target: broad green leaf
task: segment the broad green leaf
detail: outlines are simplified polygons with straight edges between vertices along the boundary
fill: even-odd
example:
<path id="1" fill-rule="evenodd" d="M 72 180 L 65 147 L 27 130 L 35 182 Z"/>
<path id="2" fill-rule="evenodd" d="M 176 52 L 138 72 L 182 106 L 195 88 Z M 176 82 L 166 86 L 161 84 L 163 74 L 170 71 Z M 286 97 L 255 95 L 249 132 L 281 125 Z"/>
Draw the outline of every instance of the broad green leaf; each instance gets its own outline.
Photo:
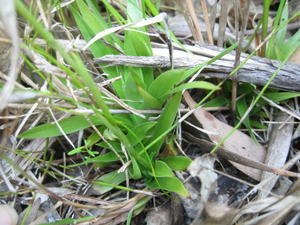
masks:
<path id="1" fill-rule="evenodd" d="M 244 83 L 240 84 L 238 86 L 238 95 L 245 95 L 250 93 L 252 94 L 256 87 L 254 84 Z"/>
<path id="2" fill-rule="evenodd" d="M 221 96 L 215 97 L 206 103 L 205 102 L 204 107 L 213 107 L 228 106 L 229 104 L 228 98 L 225 98 L 222 94 Z"/>
<path id="3" fill-rule="evenodd" d="M 281 55 L 282 58 L 280 59 L 283 60 L 285 56 L 286 57 L 287 57 L 293 53 L 300 45 L 300 30 L 298 30 L 293 36 L 286 41 L 282 50 L 283 50 L 284 54 L 285 55 Z"/>
<path id="4" fill-rule="evenodd" d="M 158 189 L 160 189 L 176 193 L 184 197 L 189 197 L 189 194 L 187 190 L 184 186 L 182 182 L 176 177 L 158 177 L 154 180 L 150 181 L 146 181 L 147 186 L 151 188 Z"/>
<path id="5" fill-rule="evenodd" d="M 153 135 L 152 140 L 154 140 L 161 135 L 171 127 L 176 117 L 177 112 L 180 105 L 181 99 L 181 93 L 177 93 L 171 98 L 165 107 L 159 118 L 155 127 Z M 150 151 L 151 156 L 155 156 L 158 152 L 160 149 L 162 145 L 164 140 L 162 139 L 156 143 L 152 148 L 151 153 Z"/>
<path id="6" fill-rule="evenodd" d="M 259 122 L 254 120 L 250 120 L 251 127 L 253 127 L 259 129 L 266 129 L 269 127 Z"/>
<path id="7" fill-rule="evenodd" d="M 154 168 L 155 174 L 152 174 L 152 176 L 159 177 L 173 177 L 174 175 L 171 169 L 165 162 L 158 160 L 156 160 L 154 164 Z"/>
<path id="8" fill-rule="evenodd" d="M 191 159 L 183 156 L 172 156 L 168 157 L 160 159 L 162 161 L 166 163 L 172 170 L 179 171 L 184 170 L 189 166 L 192 161 Z"/>
<path id="9" fill-rule="evenodd" d="M 135 0 L 128 0 L 127 3 L 127 8 L 128 22 L 137 22 L 142 19 L 143 19 L 143 10 L 141 5 L 141 1 Z"/>
<path id="10" fill-rule="evenodd" d="M 124 172 L 120 173 L 118 173 L 117 171 L 113 171 L 104 175 L 97 179 L 100 181 L 108 184 L 109 185 L 99 184 L 95 183 L 92 185 L 94 189 L 98 191 L 101 194 L 103 194 L 113 189 L 114 187 L 112 186 L 117 185 L 118 185 L 126 180 L 125 174 Z"/>
<path id="11" fill-rule="evenodd" d="M 270 93 L 265 93 L 264 96 L 275 102 L 279 102 L 287 100 L 295 97 L 299 97 L 300 95 L 300 93 L 286 92 L 272 92 Z"/>
<path id="12" fill-rule="evenodd" d="M 164 95 L 169 91 L 177 84 L 182 81 L 182 77 L 184 73 L 187 70 L 183 69 L 177 69 L 173 70 L 169 70 L 165 72 L 160 75 L 153 81 L 148 90 L 151 95 L 158 99 Z"/>
<path id="13" fill-rule="evenodd" d="M 127 137 L 129 141 L 133 146 L 142 141 L 145 137 L 148 131 L 155 126 L 157 122 L 151 121 L 143 123 L 137 125 L 128 133 Z"/>
<path id="14" fill-rule="evenodd" d="M 163 102 L 160 101 L 154 97 L 149 93 L 142 88 L 140 87 L 138 87 L 138 90 L 141 95 L 142 96 L 144 100 L 144 104 L 146 105 L 152 109 L 157 109 L 161 108 Z"/>
<path id="15" fill-rule="evenodd" d="M 72 117 L 64 119 L 58 121 L 59 126 L 61 127 L 65 134 L 68 134 L 73 133 L 77 131 L 85 129 L 91 126 L 91 125 L 92 124 L 98 126 L 96 125 L 100 125 L 103 123 L 95 116 L 90 116 L 86 117 L 90 120 L 91 124 L 90 124 L 84 116 L 72 116 Z M 46 124 L 38 126 L 27 131 L 26 131 L 18 136 L 21 138 L 25 138 L 29 139 L 38 138 L 44 138 L 57 136 L 61 136 L 62 134 L 56 123 L 52 123 L 50 124 Z"/>
<path id="16" fill-rule="evenodd" d="M 195 88 L 209 90 L 216 90 L 220 89 L 220 88 L 213 84 L 205 81 L 194 81 L 196 82 L 186 83 L 181 85 L 167 92 L 166 94 L 171 94 L 175 93 L 180 92 L 186 89 L 191 89 Z"/>

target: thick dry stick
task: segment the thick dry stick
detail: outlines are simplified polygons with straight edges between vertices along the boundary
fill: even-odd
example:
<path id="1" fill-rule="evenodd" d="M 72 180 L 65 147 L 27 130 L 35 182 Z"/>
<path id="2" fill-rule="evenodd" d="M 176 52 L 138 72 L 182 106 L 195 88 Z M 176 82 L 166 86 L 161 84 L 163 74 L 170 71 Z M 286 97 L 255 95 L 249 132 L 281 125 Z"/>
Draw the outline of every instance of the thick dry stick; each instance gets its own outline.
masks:
<path id="1" fill-rule="evenodd" d="M 299 174 L 289 171 L 283 169 L 275 168 L 268 166 L 267 165 L 250 159 L 237 154 L 225 149 L 220 147 L 215 153 L 217 156 L 227 160 L 235 162 L 240 164 L 246 166 L 264 171 L 270 172 L 278 175 L 294 177 L 299 177 Z M 201 151 L 206 153 L 210 153 L 210 152 L 215 146 L 214 144 L 206 140 L 195 137 L 194 136 L 190 134 L 185 132 L 185 137 L 186 135 L 187 139 L 191 141 L 191 143 L 195 144 L 199 146 Z"/>
<path id="2" fill-rule="evenodd" d="M 108 66 L 119 65 L 127 65 L 139 67 L 158 67 L 169 68 L 170 64 L 168 53 L 168 49 L 160 48 L 153 48 L 154 54 L 156 56 L 138 56 L 116 55 L 107 55 L 103 57 L 95 59 L 96 63 L 108 64 Z M 235 78 L 239 82 L 245 82 L 254 84 L 264 86 L 271 76 L 279 66 L 280 62 L 276 60 L 272 60 L 254 56 L 239 70 L 239 75 Z M 174 50 L 173 63 L 175 68 L 191 68 L 201 63 L 206 62 L 218 54 L 224 49 L 205 46 L 199 46 L 192 49 L 199 55 L 190 54 L 180 50 Z M 270 86 L 276 88 L 300 91 L 300 65 L 289 63 L 288 62 L 278 74 L 272 82 Z M 228 74 L 231 72 L 234 65 L 234 53 L 227 55 L 206 67 L 200 75 L 206 78 L 228 78 Z M 247 54 L 241 54 L 241 63 L 247 56 Z"/>

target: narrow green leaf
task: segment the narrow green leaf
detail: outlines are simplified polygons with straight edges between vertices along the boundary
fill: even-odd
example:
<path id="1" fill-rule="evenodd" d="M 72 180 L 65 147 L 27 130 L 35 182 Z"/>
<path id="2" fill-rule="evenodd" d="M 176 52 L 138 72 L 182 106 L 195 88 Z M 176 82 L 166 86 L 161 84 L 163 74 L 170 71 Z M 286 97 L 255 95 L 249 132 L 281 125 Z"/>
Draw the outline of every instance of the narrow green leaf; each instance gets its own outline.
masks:
<path id="1" fill-rule="evenodd" d="M 94 163 L 103 162 L 107 163 L 119 161 L 119 159 L 115 153 L 114 152 L 110 152 L 96 157 L 90 158 L 88 158 L 84 161 L 87 163 Z"/>
<path id="2" fill-rule="evenodd" d="M 83 217 L 78 219 L 74 219 L 70 218 L 64 219 L 49 223 L 44 223 L 39 225 L 62 225 L 77 224 L 83 222 L 87 222 L 85 221 L 91 220 L 97 216 L 86 216 L 88 217 Z"/>
<path id="3" fill-rule="evenodd" d="M 84 116 L 73 116 L 69 118 L 68 118 L 58 121 L 59 126 L 61 127 L 65 134 L 68 134 L 73 133 L 77 131 L 85 129 L 91 126 L 92 125 L 91 124 L 98 126 L 96 125 L 100 125 L 103 123 L 95 116 L 90 116 L 88 117 L 91 123 L 90 124 Z M 49 124 L 44 124 L 31 129 L 27 131 L 26 131 L 18 136 L 20 138 L 34 139 L 35 138 L 44 138 L 57 136 L 61 136 L 62 134 L 56 123 L 53 123 Z"/>
<path id="4" fill-rule="evenodd" d="M 126 22 L 126 21 L 118 11 L 106 0 L 101 0 L 105 6 L 106 8 L 116 20 L 120 25 L 125 24 Z"/>
<path id="5" fill-rule="evenodd" d="M 82 149 L 84 149 L 84 146 L 83 146 L 73 149 L 67 153 L 69 156 L 82 152 Z"/>
<path id="6" fill-rule="evenodd" d="M 271 100 L 275 102 L 279 102 L 287 100 L 292 98 L 299 97 L 300 95 L 300 93 L 286 92 L 273 92 L 269 93 L 265 93 L 264 95 Z"/>
<path id="7" fill-rule="evenodd" d="M 103 194 L 113 189 L 115 185 L 118 185 L 126 180 L 125 174 L 124 172 L 120 173 L 117 172 L 117 171 L 113 171 L 104 175 L 97 179 L 101 182 L 106 183 L 107 183 L 107 185 L 96 183 L 93 184 L 93 188 L 99 192 L 101 194 Z"/>
<path id="8" fill-rule="evenodd" d="M 195 88 L 209 90 L 219 90 L 220 88 L 213 84 L 205 81 L 193 81 L 195 82 L 187 83 L 183 84 L 173 89 L 166 93 L 167 94 L 171 94 L 175 93 L 180 92 L 186 89 L 191 89 Z"/>
<path id="9" fill-rule="evenodd" d="M 244 117 L 243 116 L 247 110 L 249 106 L 248 106 L 245 98 L 242 98 L 237 101 L 237 111 L 240 117 Z M 250 119 L 248 115 L 244 120 L 243 123 L 248 130 L 248 131 L 250 135 L 253 140 L 256 140 L 256 138 L 251 128 Z"/>

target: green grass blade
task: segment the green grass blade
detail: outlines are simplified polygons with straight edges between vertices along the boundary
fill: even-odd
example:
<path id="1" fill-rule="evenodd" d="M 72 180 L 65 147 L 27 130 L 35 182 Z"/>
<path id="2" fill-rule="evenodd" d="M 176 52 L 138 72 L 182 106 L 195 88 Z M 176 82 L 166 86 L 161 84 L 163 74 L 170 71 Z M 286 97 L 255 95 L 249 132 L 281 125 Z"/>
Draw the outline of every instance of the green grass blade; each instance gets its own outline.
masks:
<path id="1" fill-rule="evenodd" d="M 65 133 L 66 134 L 68 134 L 85 129 L 91 126 L 91 124 L 95 125 L 100 125 L 103 123 L 95 116 L 86 117 L 90 120 L 91 123 L 83 116 L 74 116 L 69 118 L 68 118 L 58 121 L 59 126 L 60 126 Z M 61 136 L 62 135 L 61 131 L 57 125 L 57 124 L 53 123 L 51 124 L 44 124 L 31 129 L 19 135 L 19 138 L 33 139 L 36 138 L 45 138 L 57 136 Z"/>

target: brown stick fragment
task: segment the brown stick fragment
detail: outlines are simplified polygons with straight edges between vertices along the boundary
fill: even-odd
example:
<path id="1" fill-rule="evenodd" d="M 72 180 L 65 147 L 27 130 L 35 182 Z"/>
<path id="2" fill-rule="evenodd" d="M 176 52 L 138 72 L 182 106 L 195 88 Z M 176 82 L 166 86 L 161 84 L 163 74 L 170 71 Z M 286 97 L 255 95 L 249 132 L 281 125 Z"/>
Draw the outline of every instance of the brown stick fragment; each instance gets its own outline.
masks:
<path id="1" fill-rule="evenodd" d="M 246 166 L 264 171 L 270 172 L 279 175 L 291 177 L 300 177 L 298 173 L 296 173 L 282 169 L 270 167 L 265 164 L 257 162 L 243 156 L 237 154 L 225 149 L 220 147 L 215 153 L 217 156 L 227 160 L 235 162 L 240 164 Z M 194 144 L 200 147 L 201 151 L 206 153 L 210 153 L 211 151 L 215 146 L 214 144 L 206 140 L 195 137 L 194 136 L 190 134 L 185 132 L 185 136 Z"/>

